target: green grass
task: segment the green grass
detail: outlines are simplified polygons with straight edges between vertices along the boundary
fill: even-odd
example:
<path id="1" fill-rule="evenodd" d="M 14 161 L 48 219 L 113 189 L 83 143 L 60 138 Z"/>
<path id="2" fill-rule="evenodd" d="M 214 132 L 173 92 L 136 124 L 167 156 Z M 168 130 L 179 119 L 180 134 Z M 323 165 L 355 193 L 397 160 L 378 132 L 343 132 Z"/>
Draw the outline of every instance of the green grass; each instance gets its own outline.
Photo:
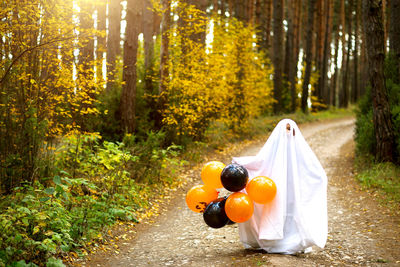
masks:
<path id="1" fill-rule="evenodd" d="M 356 169 L 357 171 L 356 178 L 365 189 L 369 189 L 378 192 L 381 197 L 382 202 L 391 208 L 398 209 L 400 202 L 400 167 L 394 164 L 389 162 L 379 163 L 375 163 L 370 157 L 359 155 L 356 159 Z"/>

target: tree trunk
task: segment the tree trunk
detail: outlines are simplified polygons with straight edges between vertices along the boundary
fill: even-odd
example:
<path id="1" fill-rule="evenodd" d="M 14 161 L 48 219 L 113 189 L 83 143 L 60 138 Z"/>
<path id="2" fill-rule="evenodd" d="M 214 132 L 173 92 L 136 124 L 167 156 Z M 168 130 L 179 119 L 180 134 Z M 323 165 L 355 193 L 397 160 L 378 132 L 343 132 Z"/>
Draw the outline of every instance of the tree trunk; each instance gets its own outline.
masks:
<path id="1" fill-rule="evenodd" d="M 337 87 L 339 75 L 338 59 L 339 53 L 339 41 L 340 37 L 339 32 L 339 24 L 337 20 L 337 23 L 335 37 L 335 42 L 334 46 L 335 48 L 335 52 L 333 56 L 334 63 L 333 63 L 335 68 L 331 83 L 330 92 L 330 97 L 329 104 L 332 106 L 336 106 L 336 97 Z"/>
<path id="2" fill-rule="evenodd" d="M 302 87 L 302 91 L 301 108 L 304 113 L 308 113 L 308 106 L 309 86 L 311 73 L 312 57 L 313 57 L 312 52 L 313 28 L 314 22 L 314 18 L 315 6 L 316 0 L 308 0 L 308 14 L 306 35 L 305 56 L 305 66 L 306 64 L 304 78 Z"/>
<path id="3" fill-rule="evenodd" d="M 124 48 L 123 87 L 121 97 L 121 118 L 123 130 L 126 133 L 133 133 L 135 130 L 135 118 L 136 96 L 136 82 L 137 78 L 136 69 L 138 42 L 138 36 L 140 31 L 140 27 L 141 15 L 140 17 L 141 9 L 138 0 L 128 0 L 127 4 L 126 25 Z"/>
<path id="4" fill-rule="evenodd" d="M 341 107 L 347 108 L 349 103 L 350 90 L 348 80 L 349 82 L 350 70 L 349 66 L 350 64 L 350 57 L 352 45 L 351 37 L 352 35 L 352 23 L 351 19 L 352 11 L 352 5 L 351 0 L 349 0 L 349 1 L 346 12 L 347 24 L 346 23 L 347 29 L 347 33 L 348 37 L 347 44 L 347 50 L 345 64 L 344 69 L 343 66 L 344 62 L 342 62 L 343 77 L 342 84 L 342 100 L 340 104 Z"/>
<path id="5" fill-rule="evenodd" d="M 228 0 L 228 11 L 229 15 L 233 17 L 234 15 L 234 1 L 236 0 Z"/>
<path id="6" fill-rule="evenodd" d="M 300 37 L 301 27 L 300 23 L 301 19 L 301 14 L 302 0 L 296 0 L 295 2 L 294 21 L 294 26 L 293 55 L 293 66 L 290 73 L 289 77 L 291 96 L 291 111 L 294 112 L 296 111 L 297 99 L 298 98 L 297 93 L 297 86 L 296 88 L 297 80 L 298 64 L 299 60 L 300 42 Z"/>
<path id="7" fill-rule="evenodd" d="M 261 40 L 260 45 L 261 49 L 267 53 L 269 53 L 270 45 L 270 36 L 271 28 L 272 8 L 272 0 L 262 0 L 261 7 L 260 23 L 261 27 Z"/>
<path id="8" fill-rule="evenodd" d="M 200 32 L 196 33 L 192 35 L 192 40 L 200 43 L 205 45 L 206 33 L 206 25 L 203 25 L 203 27 Z M 192 1 L 187 1 L 190 3 L 195 6 L 195 7 L 201 11 L 202 11 L 202 15 L 206 16 L 207 2 L 207 0 L 190 0 Z"/>
<path id="9" fill-rule="evenodd" d="M 297 65 L 294 61 L 294 25 L 295 7 L 298 1 L 287 1 L 287 28 L 288 26 L 286 41 L 284 68 L 284 75 L 287 81 L 287 87 L 290 88 L 290 93 L 291 105 L 290 109 L 293 113 L 295 111 L 296 93 L 295 87 L 290 86 L 295 83 L 295 76 L 294 67 Z"/>
<path id="10" fill-rule="evenodd" d="M 364 30 L 368 38 L 366 38 L 366 46 L 370 80 L 371 86 L 371 91 L 373 106 L 373 120 L 376 139 L 376 157 L 378 161 L 394 161 L 394 131 L 391 116 L 384 74 L 384 61 L 385 53 L 384 34 L 382 12 L 382 0 L 369 0 L 363 2 Z"/>
<path id="11" fill-rule="evenodd" d="M 341 0 L 340 4 L 341 32 L 341 49 L 342 53 L 341 66 L 340 77 L 339 82 L 342 81 L 342 86 L 339 85 L 339 107 L 343 107 L 344 105 L 344 90 L 343 85 L 344 75 L 346 71 L 345 69 L 345 65 L 347 56 L 346 47 L 346 37 L 345 39 L 346 33 L 345 29 L 346 27 L 346 19 L 345 0 Z"/>
<path id="12" fill-rule="evenodd" d="M 160 58 L 160 72 L 159 95 L 166 90 L 168 81 L 169 73 L 168 65 L 169 53 L 168 49 L 169 45 L 169 32 L 171 21 L 170 10 L 171 12 L 170 1 L 168 0 L 162 0 L 162 6 L 164 11 L 162 17 L 161 33 L 162 35 L 161 43 Z"/>
<path id="13" fill-rule="evenodd" d="M 153 39 L 154 13 L 151 9 L 152 7 L 151 0 L 145 0 L 143 10 L 143 27 L 144 49 L 144 63 L 145 71 L 144 69 L 145 75 L 144 79 L 145 87 L 145 92 L 150 94 L 153 93 L 153 81 L 152 83 L 153 67 L 154 45 Z"/>
<path id="14" fill-rule="evenodd" d="M 121 45 L 120 47 L 121 33 L 120 27 L 121 21 L 121 13 L 122 9 L 120 0 L 109 0 L 108 9 L 108 25 L 107 48 L 107 86 L 106 88 L 108 92 L 114 85 L 117 78 L 116 67 L 116 62 L 117 58 L 121 53 Z"/>
<path id="15" fill-rule="evenodd" d="M 323 75 L 322 70 L 323 50 L 324 46 L 324 38 L 325 34 L 324 27 L 324 23 L 326 14 L 324 14 L 324 0 L 318 0 L 317 3 L 317 7 L 316 18 L 314 22 L 316 27 L 315 29 L 316 33 L 315 50 L 314 59 L 315 57 L 315 66 L 316 70 L 319 74 L 318 79 L 313 92 L 312 93 L 315 97 L 319 103 L 322 102 L 321 96 L 322 86 L 322 79 Z M 315 107 L 313 101 L 313 109 L 319 109 L 319 105 Z"/>
<path id="16" fill-rule="evenodd" d="M 283 4 L 283 0 L 274 0 L 273 3 L 274 12 L 273 17 L 273 34 L 274 32 L 273 46 L 274 56 L 273 54 L 274 74 L 273 80 L 274 88 L 273 92 L 276 103 L 274 103 L 274 113 L 277 114 L 281 112 L 283 107 L 282 102 L 282 94 L 283 86 L 282 79 L 283 63 L 282 65 L 283 57 L 283 9 L 284 11 Z"/>
<path id="17" fill-rule="evenodd" d="M 83 75 L 93 75 L 94 68 L 93 64 L 94 60 L 94 42 L 92 34 L 92 30 L 94 27 L 94 22 L 92 17 L 93 9 L 93 3 L 86 1 L 80 1 L 80 9 L 81 9 L 79 17 L 80 23 L 80 27 L 82 30 L 80 31 L 79 42 L 80 44 L 79 63 L 84 71 Z"/>
<path id="18" fill-rule="evenodd" d="M 243 0 L 235 0 L 234 11 L 234 16 L 239 20 L 243 22 L 246 20 L 246 12 L 245 7 L 246 9 L 245 1 Z"/>
<path id="19" fill-rule="evenodd" d="M 266 1 L 262 0 L 256 0 L 255 7 L 255 16 L 254 21 L 257 31 L 257 41 L 258 49 L 261 50 L 261 46 L 263 38 L 263 31 L 262 33 L 263 28 L 261 22 L 262 11 L 261 13 L 262 4 Z"/>
<path id="20" fill-rule="evenodd" d="M 333 8 L 332 4 L 333 2 L 329 0 L 325 0 L 325 9 L 326 13 L 325 29 L 323 49 L 323 55 L 321 71 L 320 77 L 321 76 L 320 94 L 319 96 L 323 103 L 327 105 L 329 104 L 329 99 L 330 93 L 329 93 L 327 73 L 328 71 L 328 61 L 331 56 L 331 49 L 330 42 L 331 44 L 332 12 Z"/>
<path id="21" fill-rule="evenodd" d="M 358 58 L 359 58 L 358 54 L 359 38 L 359 33 L 358 35 L 359 28 L 360 0 L 354 0 L 355 19 L 354 34 L 354 51 L 353 55 L 354 65 L 353 84 L 351 101 L 352 103 L 356 103 L 358 99 L 360 94 L 359 89 L 359 85 L 358 80 L 359 82 L 358 63 Z"/>
<path id="22" fill-rule="evenodd" d="M 96 72 L 97 80 L 99 81 L 103 81 L 103 55 L 105 51 L 106 45 L 106 15 L 107 5 L 106 0 L 102 0 L 97 2 L 97 30 L 102 32 L 99 34 L 97 34 L 96 61 L 97 60 L 96 68 Z"/>
<path id="23" fill-rule="evenodd" d="M 392 21 L 390 31 L 390 50 L 392 54 L 394 57 L 397 70 L 397 74 L 394 78 L 394 82 L 399 83 L 400 83 L 400 0 L 390 0 L 391 2 L 391 9 L 390 7 L 391 13 L 391 18 L 390 20 Z M 396 21 L 398 23 L 392 23 Z"/>
<path id="24" fill-rule="evenodd" d="M 361 30 L 361 46 L 360 65 L 360 86 L 359 84 L 360 90 L 360 96 L 364 95 L 366 93 L 366 89 L 368 82 L 368 71 L 366 55 L 366 49 L 365 45 L 366 41 L 366 36 L 364 30 Z"/>
<path id="25" fill-rule="evenodd" d="M 218 8 L 219 10 L 218 0 L 213 0 L 213 11 L 214 15 L 218 15 Z"/>

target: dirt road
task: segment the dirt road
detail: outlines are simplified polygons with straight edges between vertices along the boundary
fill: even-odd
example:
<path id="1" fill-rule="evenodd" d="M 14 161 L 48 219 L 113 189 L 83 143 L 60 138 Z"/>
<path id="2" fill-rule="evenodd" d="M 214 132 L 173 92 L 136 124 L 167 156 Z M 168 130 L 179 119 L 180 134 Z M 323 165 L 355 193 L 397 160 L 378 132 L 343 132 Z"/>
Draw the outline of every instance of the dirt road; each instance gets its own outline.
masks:
<path id="1" fill-rule="evenodd" d="M 237 224 L 218 229 L 209 228 L 203 221 L 202 215 L 194 213 L 187 208 L 184 200 L 187 188 L 181 190 L 165 211 L 152 224 L 139 226 L 133 240 L 118 242 L 119 254 L 112 252 L 95 255 L 81 265 L 85 266 L 225 266 L 400 266 L 400 219 L 378 204 L 370 194 L 361 190 L 354 180 L 352 167 L 354 154 L 353 132 L 354 128 L 354 118 L 343 119 L 300 125 L 300 130 L 316 154 L 327 173 L 329 181 L 328 194 L 329 234 L 325 250 L 315 249 L 310 253 L 292 256 L 262 253 L 258 251 L 245 250 L 239 240 Z M 222 160 L 218 154 L 214 159 L 229 163 L 232 156 L 255 155 L 266 140 L 248 144 L 239 151 L 229 151 Z M 200 183 L 200 167 L 191 170 L 196 180 L 191 185 Z"/>

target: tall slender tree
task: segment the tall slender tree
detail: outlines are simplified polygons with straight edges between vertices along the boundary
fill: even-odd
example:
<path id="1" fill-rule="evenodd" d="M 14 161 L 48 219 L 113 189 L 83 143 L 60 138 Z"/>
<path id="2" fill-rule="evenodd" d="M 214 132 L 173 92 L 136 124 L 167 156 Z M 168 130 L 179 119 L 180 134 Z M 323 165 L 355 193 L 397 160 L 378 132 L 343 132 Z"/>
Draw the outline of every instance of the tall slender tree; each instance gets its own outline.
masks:
<path id="1" fill-rule="evenodd" d="M 331 38 L 332 18 L 333 2 L 329 0 L 325 0 L 325 17 L 326 15 L 325 26 L 324 40 L 323 49 L 323 56 L 321 64 L 321 72 L 320 76 L 321 78 L 319 86 L 320 86 L 319 93 L 320 93 L 319 97 L 323 102 L 324 104 L 328 104 L 330 95 L 328 85 L 328 79 L 327 75 L 328 71 L 328 62 L 331 57 Z"/>
<path id="2" fill-rule="evenodd" d="M 354 0 L 353 5 L 354 3 L 354 9 L 355 13 L 354 22 L 355 26 L 354 27 L 354 43 L 353 64 L 353 83 L 351 95 L 351 101 L 352 103 L 356 103 L 360 95 L 359 82 L 359 73 L 358 68 L 359 52 L 358 47 L 359 49 L 359 31 L 360 9 L 360 1 L 358 0 Z"/>
<path id="3" fill-rule="evenodd" d="M 79 19 L 80 23 L 79 44 L 80 45 L 79 50 L 79 64 L 81 65 L 83 73 L 82 75 L 93 75 L 94 70 L 94 66 L 92 65 L 94 61 L 94 44 L 93 33 L 92 29 L 94 28 L 94 21 L 92 16 L 94 11 L 94 7 L 92 1 L 82 0 L 79 2 L 80 6 L 80 10 Z"/>
<path id="4" fill-rule="evenodd" d="M 261 40 L 260 45 L 262 49 L 263 50 L 267 53 L 269 54 L 270 46 L 271 46 L 270 41 L 271 31 L 272 11 L 273 10 L 272 5 L 272 0 L 260 0 L 262 1 L 261 6 L 261 15 L 260 19 L 261 29 Z"/>
<path id="5" fill-rule="evenodd" d="M 120 0 L 108 0 L 108 25 L 107 48 L 107 60 L 106 58 L 107 64 L 107 88 L 108 92 L 114 85 L 117 77 L 116 66 L 117 57 L 121 54 L 121 47 L 120 43 L 121 37 L 121 31 L 120 27 L 121 23 L 121 14 L 122 8 Z"/>
<path id="6" fill-rule="evenodd" d="M 343 83 L 345 72 L 345 66 L 347 57 L 346 42 L 346 15 L 345 0 L 340 0 L 340 16 L 341 36 L 340 45 L 342 54 L 341 63 L 341 67 L 339 81 L 339 85 L 342 81 L 342 86 L 338 86 L 339 90 L 338 92 L 339 98 L 339 106 L 342 107 L 344 106 L 344 91 Z"/>
<path id="7" fill-rule="evenodd" d="M 136 68 L 138 44 L 138 36 L 140 32 L 140 28 L 141 14 L 141 9 L 140 0 L 127 0 L 126 26 L 124 48 L 123 81 L 124 82 L 121 97 L 121 119 L 123 132 L 132 133 L 135 131 L 136 123 L 135 117 L 136 99 L 136 83 L 137 77 Z"/>
<path id="8" fill-rule="evenodd" d="M 106 16 L 107 4 L 106 0 L 96 1 L 97 19 L 97 32 L 98 30 L 96 37 L 97 41 L 96 54 L 96 58 L 97 62 L 96 67 L 96 74 L 98 82 L 103 80 L 103 57 L 106 47 Z"/>
<path id="9" fill-rule="evenodd" d="M 352 14 L 352 0 L 348 0 L 348 4 L 346 10 L 346 14 L 347 38 L 348 36 L 347 41 L 346 57 L 345 62 L 342 62 L 342 67 L 343 75 L 341 92 L 342 92 L 341 96 L 342 95 L 340 103 L 339 103 L 341 107 L 348 107 L 350 95 L 350 83 L 349 83 L 351 71 L 350 73 L 350 58 L 352 47 L 352 18 L 351 20 Z"/>
<path id="10" fill-rule="evenodd" d="M 312 45 L 313 36 L 314 14 L 315 10 L 315 6 L 316 0 L 308 0 L 308 7 L 306 35 L 305 56 L 305 72 L 303 82 L 302 89 L 301 108 L 304 113 L 308 113 L 308 106 L 309 86 L 311 74 L 312 60 L 313 57 L 312 52 L 313 43 Z"/>
<path id="11" fill-rule="evenodd" d="M 391 0 L 390 13 L 392 23 L 390 25 L 390 51 L 394 57 L 396 64 L 397 71 L 398 75 L 396 75 L 395 80 L 396 83 L 400 83 L 400 0 Z"/>
<path id="12" fill-rule="evenodd" d="M 161 30 L 162 37 L 161 39 L 160 62 L 160 73 L 159 94 L 165 91 L 168 82 L 169 72 L 168 66 L 169 52 L 168 48 L 169 46 L 169 30 L 171 26 L 171 4 L 169 0 L 162 0 L 162 5 L 163 11 L 162 15 Z"/>
<path id="13" fill-rule="evenodd" d="M 384 68 L 385 46 L 383 22 L 382 0 L 364 0 L 363 5 L 364 33 L 369 37 L 366 40 L 366 46 L 372 97 L 373 107 L 373 119 L 376 141 L 376 158 L 380 161 L 394 161 L 394 130 L 392 122 L 384 74 Z"/>
<path id="14" fill-rule="evenodd" d="M 273 0 L 273 7 L 274 11 L 273 14 L 273 32 L 274 36 L 273 43 L 273 51 L 274 51 L 273 55 L 274 75 L 273 79 L 274 87 L 273 94 L 276 101 L 274 104 L 274 113 L 276 114 L 281 112 L 283 107 L 282 102 L 283 78 L 282 80 L 283 64 L 282 66 L 283 58 L 283 11 L 284 9 L 283 4 L 283 0 Z"/>
<path id="15" fill-rule="evenodd" d="M 154 20 L 155 15 L 152 9 L 152 5 L 151 0 L 145 0 L 143 7 L 143 28 L 144 50 L 144 60 L 145 76 L 144 80 L 145 86 L 145 91 L 148 93 L 153 93 L 153 85 L 152 81 L 153 69 L 154 45 L 153 36 L 153 30 L 155 21 Z"/>

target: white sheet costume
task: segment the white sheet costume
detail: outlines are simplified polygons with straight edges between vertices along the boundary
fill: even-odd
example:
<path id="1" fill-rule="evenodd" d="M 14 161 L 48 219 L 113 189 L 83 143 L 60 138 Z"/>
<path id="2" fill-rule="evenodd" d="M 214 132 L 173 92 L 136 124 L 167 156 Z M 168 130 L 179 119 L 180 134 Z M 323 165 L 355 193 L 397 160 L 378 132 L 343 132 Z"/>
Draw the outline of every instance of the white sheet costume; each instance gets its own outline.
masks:
<path id="1" fill-rule="evenodd" d="M 233 162 L 243 165 L 249 171 L 249 180 L 257 176 L 266 176 L 272 179 L 277 187 L 276 197 L 271 202 L 264 205 L 254 203 L 254 213 L 251 219 L 246 222 L 239 224 L 240 239 L 246 248 L 259 248 L 271 253 L 293 254 L 307 249 L 314 245 L 324 248 L 327 237 L 327 177 L 319 161 L 303 137 L 295 122 L 287 118 L 278 123 L 265 144 L 256 156 L 242 157 L 233 158 Z"/>

